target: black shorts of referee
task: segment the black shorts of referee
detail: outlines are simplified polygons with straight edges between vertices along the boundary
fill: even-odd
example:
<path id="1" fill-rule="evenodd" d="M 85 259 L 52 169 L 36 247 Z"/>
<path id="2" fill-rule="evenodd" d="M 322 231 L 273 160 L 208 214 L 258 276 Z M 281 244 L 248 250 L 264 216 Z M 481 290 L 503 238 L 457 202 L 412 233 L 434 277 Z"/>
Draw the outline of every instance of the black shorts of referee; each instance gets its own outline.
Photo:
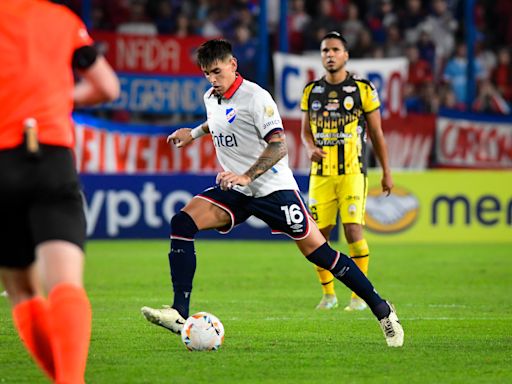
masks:
<path id="1" fill-rule="evenodd" d="M 29 266 L 35 259 L 35 248 L 43 242 L 53 240 L 63 240 L 73 243 L 83 249 L 86 235 L 86 224 L 80 185 L 75 166 L 72 150 L 64 147 L 41 145 L 39 157 L 29 157 L 24 146 L 4 150 L 0 150 L 0 267 L 23 268 Z"/>

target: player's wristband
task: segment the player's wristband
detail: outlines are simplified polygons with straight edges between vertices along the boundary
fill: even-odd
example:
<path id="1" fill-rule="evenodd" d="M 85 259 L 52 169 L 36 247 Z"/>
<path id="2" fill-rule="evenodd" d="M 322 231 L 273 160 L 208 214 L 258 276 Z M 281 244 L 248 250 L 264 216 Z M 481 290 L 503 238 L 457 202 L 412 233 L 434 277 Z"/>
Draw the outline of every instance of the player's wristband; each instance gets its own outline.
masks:
<path id="1" fill-rule="evenodd" d="M 192 137 L 194 140 L 206 134 L 202 127 L 202 124 L 199 125 L 191 130 L 190 133 Z"/>

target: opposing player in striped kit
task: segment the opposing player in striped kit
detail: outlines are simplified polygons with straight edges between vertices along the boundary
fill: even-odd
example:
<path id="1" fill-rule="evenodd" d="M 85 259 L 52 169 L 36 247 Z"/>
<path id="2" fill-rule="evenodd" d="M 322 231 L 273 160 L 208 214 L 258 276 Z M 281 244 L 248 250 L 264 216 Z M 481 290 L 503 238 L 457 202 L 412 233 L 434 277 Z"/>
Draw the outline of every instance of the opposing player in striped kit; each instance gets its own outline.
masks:
<path id="1" fill-rule="evenodd" d="M 389 195 L 393 186 L 393 182 L 383 133 L 381 128 L 380 103 L 377 91 L 371 82 L 348 72 L 345 68 L 348 58 L 345 39 L 339 32 L 331 31 L 322 39 L 320 49 L 325 76 L 309 83 L 305 86 L 301 103 L 302 117 L 301 134 L 304 145 L 312 162 L 309 189 L 309 207 L 317 224 L 325 238 L 329 240 L 331 231 L 336 224 L 338 212 L 342 223 L 349 250 L 349 255 L 366 276 L 368 270 L 369 248 L 363 233 L 364 217 L 368 186 L 367 174 L 366 137 L 368 133 L 372 141 L 374 151 L 382 167 L 383 173 L 381 181 L 382 190 Z M 316 309 L 331 309 L 337 307 L 337 299 L 334 288 L 334 277 L 331 272 L 321 267 L 315 266 L 323 291 L 323 296 Z M 345 311 L 363 310 L 368 307 L 360 296 L 354 291 Z"/>
<path id="2" fill-rule="evenodd" d="M 194 129 L 182 128 L 170 135 L 169 140 L 179 147 L 184 147 L 196 138 L 209 133 L 213 140 L 218 160 L 224 170 L 217 175 L 216 185 L 198 194 L 179 212 L 171 219 L 171 247 L 169 258 L 174 295 L 173 305 L 158 309 L 143 306 L 141 310 L 146 319 L 175 333 L 180 333 L 184 322 L 188 316 L 192 287 L 196 266 L 194 239 L 198 231 L 213 229 L 226 233 L 253 215 L 267 223 L 274 233 L 284 233 L 295 241 L 299 249 L 309 261 L 331 271 L 333 275 L 364 299 L 380 323 L 388 345 L 394 347 L 402 346 L 404 336 L 402 327 L 392 306 L 377 293 L 370 282 L 349 257 L 331 248 L 311 217 L 301 196 L 296 182 L 289 167 L 283 125 L 275 103 L 270 94 L 255 83 L 245 80 L 237 71 L 237 60 L 233 57 L 230 43 L 221 39 L 206 41 L 198 50 L 198 63 L 212 87 L 204 96 L 208 120 Z"/>

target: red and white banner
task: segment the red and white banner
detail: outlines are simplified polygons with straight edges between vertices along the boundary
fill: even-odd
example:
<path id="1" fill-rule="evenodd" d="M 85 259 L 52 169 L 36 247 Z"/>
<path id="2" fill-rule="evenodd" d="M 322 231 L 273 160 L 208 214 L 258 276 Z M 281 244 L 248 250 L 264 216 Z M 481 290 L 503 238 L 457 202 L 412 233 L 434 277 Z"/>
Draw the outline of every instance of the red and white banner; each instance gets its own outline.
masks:
<path id="1" fill-rule="evenodd" d="M 195 141 L 184 149 L 179 149 L 166 143 L 167 136 L 177 127 L 166 128 L 146 126 L 133 128 L 126 124 L 119 124 L 108 122 L 79 115 L 74 115 L 75 123 L 75 155 L 78 172 L 91 173 L 122 173 L 126 174 L 143 173 L 164 173 L 187 172 L 195 173 L 208 172 L 215 172 L 219 170 L 212 141 L 207 136 Z"/>
<path id="2" fill-rule="evenodd" d="M 166 142 L 167 135 L 174 129 L 170 129 L 168 133 L 131 132 L 121 129 L 117 130 L 111 128 L 112 123 L 104 124 L 110 128 L 102 128 L 101 124 L 80 122 L 75 125 L 76 137 L 75 154 L 78 171 L 86 173 L 124 173 L 128 174 L 141 173 L 174 173 L 178 172 L 199 173 L 216 172 L 222 170 L 216 159 L 215 149 L 209 136 L 202 137 L 183 149 L 178 149 Z M 291 128 L 287 133 L 290 166 L 297 171 L 309 172 L 309 163 L 303 146 L 300 140 L 300 130 Z M 299 123 L 297 121 L 293 123 L 298 127 Z"/>
<path id="3" fill-rule="evenodd" d="M 280 53 L 274 53 L 275 96 L 282 118 L 301 118 L 300 103 L 303 89 L 307 83 L 324 75 L 324 71 L 319 54 L 309 55 L 296 55 Z M 383 117 L 404 115 L 405 108 L 403 102 L 403 86 L 407 78 L 408 62 L 406 58 L 391 58 L 389 59 L 374 59 L 370 60 L 358 59 L 352 59 L 347 62 L 347 69 L 351 72 L 357 74 L 373 82 L 377 89 L 383 106 L 382 111 Z"/>
<path id="4" fill-rule="evenodd" d="M 76 139 L 75 152 L 78 171 L 86 173 L 171 173 L 182 172 L 201 173 L 216 172 L 220 170 L 215 154 L 215 149 L 209 136 L 202 137 L 183 149 L 178 149 L 166 143 L 166 138 L 176 127 L 135 126 L 110 122 L 81 115 L 75 114 Z M 390 164 L 393 168 L 406 168 L 423 169 L 427 168 L 432 146 L 435 117 L 431 115 L 412 115 L 405 118 L 395 118 L 382 121 L 388 148 Z M 300 121 L 296 119 L 283 119 L 286 134 L 290 167 L 297 173 L 309 173 L 310 163 L 300 137 Z M 194 122 L 184 126 L 195 126 L 200 122 Z"/>
<path id="5" fill-rule="evenodd" d="M 475 168 L 512 168 L 512 121 L 494 120 L 484 121 L 481 117 L 477 120 L 462 117 L 445 117 L 441 116 L 437 118 L 436 129 L 436 142 L 435 149 L 437 165 L 448 167 Z"/>
<path id="6" fill-rule="evenodd" d="M 407 169 L 427 169 L 429 166 L 429 161 L 432 151 L 434 143 L 435 121 L 435 115 L 408 114 L 405 118 L 399 117 L 391 117 L 382 121 L 382 124 L 388 151 L 389 164 L 392 168 Z"/>
<path id="7" fill-rule="evenodd" d="M 91 35 L 99 45 L 102 52 L 116 71 L 141 74 L 168 75 L 189 75 L 203 76 L 195 61 L 195 49 L 207 39 L 201 36 L 196 36 L 181 38 L 169 36 L 150 36 L 128 35 L 105 32 L 95 32 Z"/>

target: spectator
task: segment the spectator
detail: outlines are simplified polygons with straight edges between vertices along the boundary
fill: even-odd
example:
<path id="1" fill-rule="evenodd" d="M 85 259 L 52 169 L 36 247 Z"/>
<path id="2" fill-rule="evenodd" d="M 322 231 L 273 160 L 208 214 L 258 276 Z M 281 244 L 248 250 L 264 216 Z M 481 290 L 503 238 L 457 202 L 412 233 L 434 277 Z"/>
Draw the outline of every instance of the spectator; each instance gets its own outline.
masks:
<path id="1" fill-rule="evenodd" d="M 481 82 L 479 86 L 479 90 L 478 95 L 473 104 L 473 110 L 480 113 L 498 114 L 509 115 L 511 111 L 510 107 L 497 90 L 490 81 L 486 79 Z"/>
<path id="2" fill-rule="evenodd" d="M 492 83 L 488 80 L 484 80 L 480 85 L 478 95 L 474 102 L 472 107 L 474 112 L 492 114 L 511 115 L 511 110 L 510 105 L 506 102 L 496 89 Z"/>
<path id="3" fill-rule="evenodd" d="M 195 9 L 193 20 L 195 20 L 195 28 L 197 33 L 200 35 L 204 24 L 208 18 L 210 9 L 211 7 L 210 2 L 207 0 L 198 0 Z"/>
<path id="4" fill-rule="evenodd" d="M 251 35 L 250 31 L 247 26 L 240 24 L 235 28 L 235 39 L 233 43 L 233 51 L 234 55 L 237 60 L 240 71 L 244 73 L 244 75 L 248 80 L 252 80 L 256 79 L 256 60 L 258 52 L 257 47 L 257 43 Z"/>
<path id="5" fill-rule="evenodd" d="M 455 93 L 450 86 L 440 86 L 438 92 L 441 96 L 441 108 L 452 110 L 465 111 L 465 104 L 457 101 Z"/>
<path id="6" fill-rule="evenodd" d="M 494 69 L 492 73 L 492 78 L 493 82 L 496 86 L 499 92 L 507 102 L 512 103 L 512 76 L 511 57 L 511 53 L 509 48 L 504 47 L 499 49 L 497 57 L 497 65 Z"/>
<path id="7" fill-rule="evenodd" d="M 372 52 L 371 57 L 375 59 L 381 59 L 385 58 L 385 56 L 384 47 L 381 45 L 375 45 Z"/>
<path id="8" fill-rule="evenodd" d="M 403 93 L 404 101 L 406 110 L 409 112 L 418 112 L 419 110 L 419 104 L 420 102 L 418 92 L 417 92 L 415 87 L 411 83 L 405 82 L 404 84 Z"/>
<path id="9" fill-rule="evenodd" d="M 512 24 L 510 21 L 510 16 L 512 13 L 512 2 L 509 0 L 497 0 L 494 8 L 495 12 L 492 20 L 496 22 L 495 28 L 491 28 L 497 31 L 498 36 L 499 36 L 503 39 L 502 43 L 512 47 Z"/>
<path id="10" fill-rule="evenodd" d="M 169 35 L 170 34 L 174 34 L 176 30 L 176 23 L 175 12 L 169 0 L 160 0 L 156 5 L 157 8 L 156 13 L 154 20 L 159 34 Z"/>
<path id="11" fill-rule="evenodd" d="M 341 30 L 343 35 L 347 41 L 347 48 L 350 52 L 358 43 L 359 36 L 362 30 L 365 28 L 363 23 L 359 18 L 359 9 L 355 3 L 352 2 L 347 5 L 347 18 L 342 24 Z"/>
<path id="12" fill-rule="evenodd" d="M 419 39 L 416 45 L 419 51 L 420 58 L 428 62 L 428 63 L 433 70 L 435 69 L 436 48 L 432 40 L 429 32 L 428 27 L 422 26 L 420 29 Z M 437 78 L 437 76 L 434 77 Z"/>
<path id="13" fill-rule="evenodd" d="M 146 15 L 145 10 L 145 4 L 141 1 L 134 1 L 130 3 L 129 10 L 130 12 L 128 20 L 118 25 L 117 30 L 118 33 L 122 34 L 145 35 L 154 36 L 158 34 L 158 30 L 154 23 L 151 22 Z"/>
<path id="14" fill-rule="evenodd" d="M 467 68 L 468 64 L 466 55 L 467 55 L 466 47 L 465 43 L 461 42 L 457 46 L 455 55 L 447 64 L 445 69 L 443 78 L 452 88 L 455 94 L 457 103 L 461 103 L 462 104 L 466 102 L 467 82 Z M 478 59 L 475 59 L 475 77 L 480 80 L 483 79 L 483 72 L 482 67 Z"/>
<path id="15" fill-rule="evenodd" d="M 331 4 L 331 16 L 335 19 L 338 24 L 343 21 L 347 19 L 347 15 L 349 4 L 352 2 L 349 0 L 330 0 Z"/>
<path id="16" fill-rule="evenodd" d="M 181 13 L 177 16 L 176 23 L 176 29 L 174 35 L 177 37 L 183 38 L 189 36 L 193 34 L 193 28 L 191 24 L 190 19 L 186 14 L 182 13 Z"/>
<path id="17" fill-rule="evenodd" d="M 253 15 L 250 10 L 247 6 L 239 6 L 234 17 L 237 20 L 233 22 L 237 25 L 235 26 L 241 25 L 245 26 L 250 32 L 251 36 L 255 36 L 258 34 L 257 25 L 254 21 Z"/>
<path id="18" fill-rule="evenodd" d="M 480 39 L 476 41 L 475 45 L 474 54 L 477 59 L 482 67 L 482 76 L 486 78 L 490 78 L 493 70 L 497 64 L 497 58 L 496 54 L 493 50 L 489 48 L 484 40 L 483 36 L 480 36 Z"/>
<path id="19" fill-rule="evenodd" d="M 93 8 L 99 8 L 103 11 L 105 19 L 105 23 L 110 26 L 110 30 L 116 30 L 119 24 L 125 22 L 129 19 L 130 11 L 130 0 L 109 1 L 107 0 L 92 0 L 92 4 Z"/>
<path id="20" fill-rule="evenodd" d="M 321 39 L 330 31 L 337 29 L 337 21 L 331 16 L 332 10 L 332 5 L 330 0 L 319 0 L 317 7 L 317 14 L 306 27 L 309 32 L 309 39 L 306 37 L 305 48 L 307 50 L 313 50 L 317 52 L 320 46 Z"/>
<path id="21" fill-rule="evenodd" d="M 426 16 L 422 6 L 421 0 L 407 0 L 406 9 L 400 13 L 399 24 L 404 36 L 406 43 L 415 43 L 419 40 L 420 30 L 419 25 L 424 21 Z"/>
<path id="22" fill-rule="evenodd" d="M 239 22 L 238 15 L 233 7 L 225 7 L 225 5 L 221 5 L 214 8 L 218 11 L 216 21 L 216 26 L 220 29 L 221 33 L 224 38 L 233 39 L 234 37 L 234 33 L 236 26 Z"/>
<path id="23" fill-rule="evenodd" d="M 392 24 L 386 28 L 386 42 L 383 48 L 384 50 L 384 56 L 389 58 L 398 57 L 403 57 L 405 54 L 404 42 L 397 24 Z"/>
<path id="24" fill-rule="evenodd" d="M 432 69 L 429 63 L 425 60 L 420 57 L 418 48 L 414 45 L 409 45 L 406 50 L 406 54 L 409 62 L 408 76 L 407 83 L 413 87 L 413 92 L 415 93 L 419 90 L 420 86 L 426 82 L 432 82 L 433 80 Z"/>
<path id="25" fill-rule="evenodd" d="M 436 51 L 436 62 L 434 68 L 436 71 L 441 68 L 446 59 L 452 55 L 455 43 L 455 32 L 457 31 L 458 23 L 453 16 L 448 7 L 446 0 L 433 0 L 432 5 L 432 11 L 423 24 L 425 28 L 427 28 L 435 45 Z"/>
<path id="26" fill-rule="evenodd" d="M 372 32 L 373 38 L 374 41 L 379 44 L 384 44 L 386 39 L 386 29 L 391 25 L 398 22 L 397 16 L 393 10 L 393 4 L 392 0 L 380 0 L 380 7 L 378 12 L 369 17 L 368 24 Z"/>
<path id="27" fill-rule="evenodd" d="M 108 31 L 113 30 L 113 26 L 106 12 L 106 9 L 98 4 L 93 4 L 91 8 L 91 30 Z"/>
<path id="28" fill-rule="evenodd" d="M 360 32 L 358 36 L 357 43 L 354 48 L 350 53 L 351 57 L 356 58 L 368 58 L 373 57 L 373 54 L 375 46 L 370 30 L 364 27 Z"/>
<path id="29" fill-rule="evenodd" d="M 299 53 L 303 51 L 304 47 L 304 35 L 303 33 L 306 26 L 311 20 L 310 16 L 305 12 L 305 5 L 304 0 L 292 0 L 290 4 L 290 9 L 287 22 L 288 23 L 289 43 L 290 51 L 293 53 Z"/>
<path id="30" fill-rule="evenodd" d="M 419 108 L 418 112 L 427 113 L 431 113 L 436 114 L 439 110 L 441 101 L 439 95 L 437 91 L 434 83 L 430 82 L 426 82 L 421 85 L 419 95 Z"/>
<path id="31" fill-rule="evenodd" d="M 219 25 L 219 20 L 221 17 L 221 11 L 217 8 L 208 8 L 208 16 L 205 20 L 204 24 L 202 26 L 200 33 L 206 38 L 222 36 L 222 31 Z"/>

